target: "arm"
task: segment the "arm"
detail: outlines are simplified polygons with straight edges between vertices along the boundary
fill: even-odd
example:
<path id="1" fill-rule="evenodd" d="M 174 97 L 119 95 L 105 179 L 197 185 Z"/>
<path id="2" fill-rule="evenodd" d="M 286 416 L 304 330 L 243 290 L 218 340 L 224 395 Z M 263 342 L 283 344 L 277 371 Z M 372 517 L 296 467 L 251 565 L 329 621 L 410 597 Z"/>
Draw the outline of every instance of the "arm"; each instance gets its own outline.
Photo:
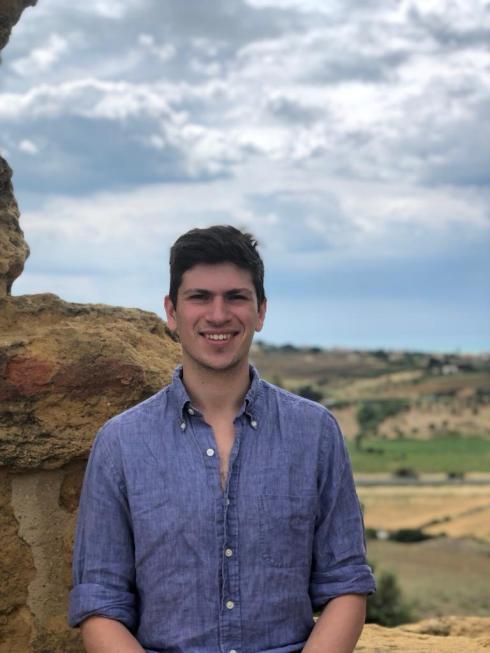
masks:
<path id="1" fill-rule="evenodd" d="M 360 636 L 365 621 L 366 599 L 365 595 L 349 594 L 334 598 L 326 606 L 311 633 L 303 649 L 303 653 L 352 653 Z"/>
<path id="2" fill-rule="evenodd" d="M 367 566 L 362 514 L 356 493 L 349 458 L 341 432 L 335 420 L 330 417 L 325 426 L 325 435 L 319 457 L 319 507 L 315 531 L 309 593 L 314 610 L 326 605 L 305 646 L 305 653 L 351 653 L 361 633 L 365 618 L 366 595 L 375 591 L 375 584 L 371 569 Z"/>
<path id="3" fill-rule="evenodd" d="M 105 624 L 107 631 L 117 629 L 128 634 L 137 630 L 138 618 L 136 601 L 134 547 L 130 513 L 126 493 L 116 430 L 109 423 L 99 434 L 93 447 L 87 467 L 80 502 L 73 558 L 73 588 L 70 594 L 69 623 L 72 627 L 85 623 L 83 630 L 87 635 L 91 653 L 99 653 L 97 642 L 92 646 L 91 641 L 100 630 L 96 623 Z M 108 649 L 102 638 L 100 652 L 119 653 L 119 648 Z M 107 643 L 111 636 L 102 635 Z"/>
<path id="4" fill-rule="evenodd" d="M 93 616 L 86 619 L 81 625 L 81 629 L 82 637 L 86 653 L 144 653 L 144 650 L 123 624 L 117 621 L 103 617 L 97 616 Z"/>

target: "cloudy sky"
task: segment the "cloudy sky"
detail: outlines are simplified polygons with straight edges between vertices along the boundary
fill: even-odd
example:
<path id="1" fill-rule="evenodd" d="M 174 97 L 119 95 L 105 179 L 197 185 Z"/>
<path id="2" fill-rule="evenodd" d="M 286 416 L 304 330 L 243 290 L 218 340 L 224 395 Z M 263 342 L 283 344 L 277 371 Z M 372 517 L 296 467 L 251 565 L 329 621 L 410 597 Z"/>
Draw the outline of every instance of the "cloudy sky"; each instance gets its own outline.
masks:
<path id="1" fill-rule="evenodd" d="M 271 342 L 333 346 L 475 351 L 490 349 L 490 1 L 480 0 L 88 0 L 80 4 L 59 0 L 40 0 L 37 7 L 26 10 L 2 56 L 0 91 L 0 151 L 14 169 L 14 185 L 22 213 L 21 223 L 32 252 L 23 275 L 14 286 L 14 294 L 51 291 L 68 300 L 133 306 L 159 312 L 168 281 L 168 248 L 186 228 L 225 222 L 250 229 L 259 239 L 266 265 L 269 314 L 262 338 Z"/>

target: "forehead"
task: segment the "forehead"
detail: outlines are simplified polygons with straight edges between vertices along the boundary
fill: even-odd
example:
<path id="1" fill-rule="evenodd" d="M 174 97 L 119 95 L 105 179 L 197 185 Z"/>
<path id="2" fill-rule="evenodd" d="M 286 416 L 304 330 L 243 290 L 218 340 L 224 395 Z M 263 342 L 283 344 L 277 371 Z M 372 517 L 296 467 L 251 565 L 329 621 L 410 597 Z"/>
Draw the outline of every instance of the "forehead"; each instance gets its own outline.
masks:
<path id="1" fill-rule="evenodd" d="M 235 288 L 248 288 L 253 291 L 255 290 L 250 272 L 231 263 L 225 262 L 214 264 L 198 264 L 186 271 L 183 275 L 179 291 L 183 291 L 194 288 L 207 289 L 211 290 L 215 292 L 229 290 Z"/>

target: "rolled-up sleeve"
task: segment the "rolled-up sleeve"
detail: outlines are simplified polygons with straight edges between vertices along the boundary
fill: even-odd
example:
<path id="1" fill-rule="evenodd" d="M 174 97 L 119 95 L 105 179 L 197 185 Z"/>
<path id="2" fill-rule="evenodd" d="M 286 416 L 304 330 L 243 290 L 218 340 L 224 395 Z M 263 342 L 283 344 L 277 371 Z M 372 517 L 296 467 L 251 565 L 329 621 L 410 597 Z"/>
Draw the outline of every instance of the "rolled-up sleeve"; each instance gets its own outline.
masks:
<path id="1" fill-rule="evenodd" d="M 309 593 L 314 609 L 318 609 L 334 597 L 347 594 L 368 594 L 374 592 L 376 588 L 372 572 L 367 563 L 362 513 L 355 489 L 351 467 L 348 454 L 343 437 L 336 421 L 330 414 L 326 413 L 325 424 L 319 459 L 318 489 L 319 497 L 314 539 L 312 570 L 310 580 Z"/>
<path id="2" fill-rule="evenodd" d="M 121 461 L 114 424 L 110 422 L 99 431 L 90 455 L 81 494 L 73 558 L 73 588 L 70 594 L 68 620 L 70 626 L 75 627 L 90 615 L 100 615 L 120 621 L 133 632 L 137 625 L 137 614 L 135 590 L 134 548 L 132 531 Z"/>

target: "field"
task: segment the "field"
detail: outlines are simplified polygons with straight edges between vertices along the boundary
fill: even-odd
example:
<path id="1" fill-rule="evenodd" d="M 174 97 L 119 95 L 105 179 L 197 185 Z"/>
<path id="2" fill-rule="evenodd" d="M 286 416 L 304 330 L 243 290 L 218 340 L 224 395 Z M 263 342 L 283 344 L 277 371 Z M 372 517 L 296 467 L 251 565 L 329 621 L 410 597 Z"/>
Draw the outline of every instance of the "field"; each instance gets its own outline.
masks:
<path id="1" fill-rule="evenodd" d="M 474 485 L 465 484 L 461 485 L 417 486 L 358 486 L 358 492 L 363 508 L 366 527 L 377 531 L 379 535 L 400 529 L 419 529 L 435 538 L 415 543 L 402 543 L 380 539 L 368 541 L 368 555 L 377 572 L 388 571 L 395 573 L 405 599 L 411 606 L 414 619 L 454 614 L 463 615 L 490 615 L 490 488 L 490 484 Z"/>
<path id="2" fill-rule="evenodd" d="M 490 472 L 490 440 L 480 438 L 462 437 L 458 435 L 445 435 L 426 440 L 422 440 L 403 438 L 392 440 L 371 437 L 364 440 L 360 449 L 352 442 L 348 442 L 353 469 L 358 473 L 395 472 L 401 469 L 412 470 L 416 473 L 441 472 L 461 474 L 472 472 Z"/>
<path id="3" fill-rule="evenodd" d="M 364 510 L 365 527 L 380 530 L 392 530 L 405 528 L 420 529 L 433 535 L 443 533 L 450 536 L 472 538 L 487 542 L 490 548 L 490 485 L 464 485 L 416 486 L 381 486 L 377 485 L 369 486 L 358 485 L 358 494 Z"/>
<path id="4" fill-rule="evenodd" d="M 450 615 L 463 615 L 486 616 L 490 615 L 490 545 L 468 540 L 436 539 L 418 543 L 407 544 L 385 541 L 368 541 L 368 552 L 369 560 L 374 563 L 376 574 L 382 570 L 394 572 L 402 589 L 405 600 L 412 606 L 412 612 L 415 620 L 433 616 Z"/>
<path id="5" fill-rule="evenodd" d="M 361 351 L 336 349 L 298 348 L 288 345 L 277 347 L 259 343 L 254 346 L 252 357 L 262 376 L 289 390 L 324 404 L 334 413 L 349 444 L 354 470 L 359 473 L 394 472 L 400 468 L 408 468 L 417 473 L 431 472 L 466 473 L 473 471 L 490 472 L 490 355 L 433 354 L 416 352 Z"/>

